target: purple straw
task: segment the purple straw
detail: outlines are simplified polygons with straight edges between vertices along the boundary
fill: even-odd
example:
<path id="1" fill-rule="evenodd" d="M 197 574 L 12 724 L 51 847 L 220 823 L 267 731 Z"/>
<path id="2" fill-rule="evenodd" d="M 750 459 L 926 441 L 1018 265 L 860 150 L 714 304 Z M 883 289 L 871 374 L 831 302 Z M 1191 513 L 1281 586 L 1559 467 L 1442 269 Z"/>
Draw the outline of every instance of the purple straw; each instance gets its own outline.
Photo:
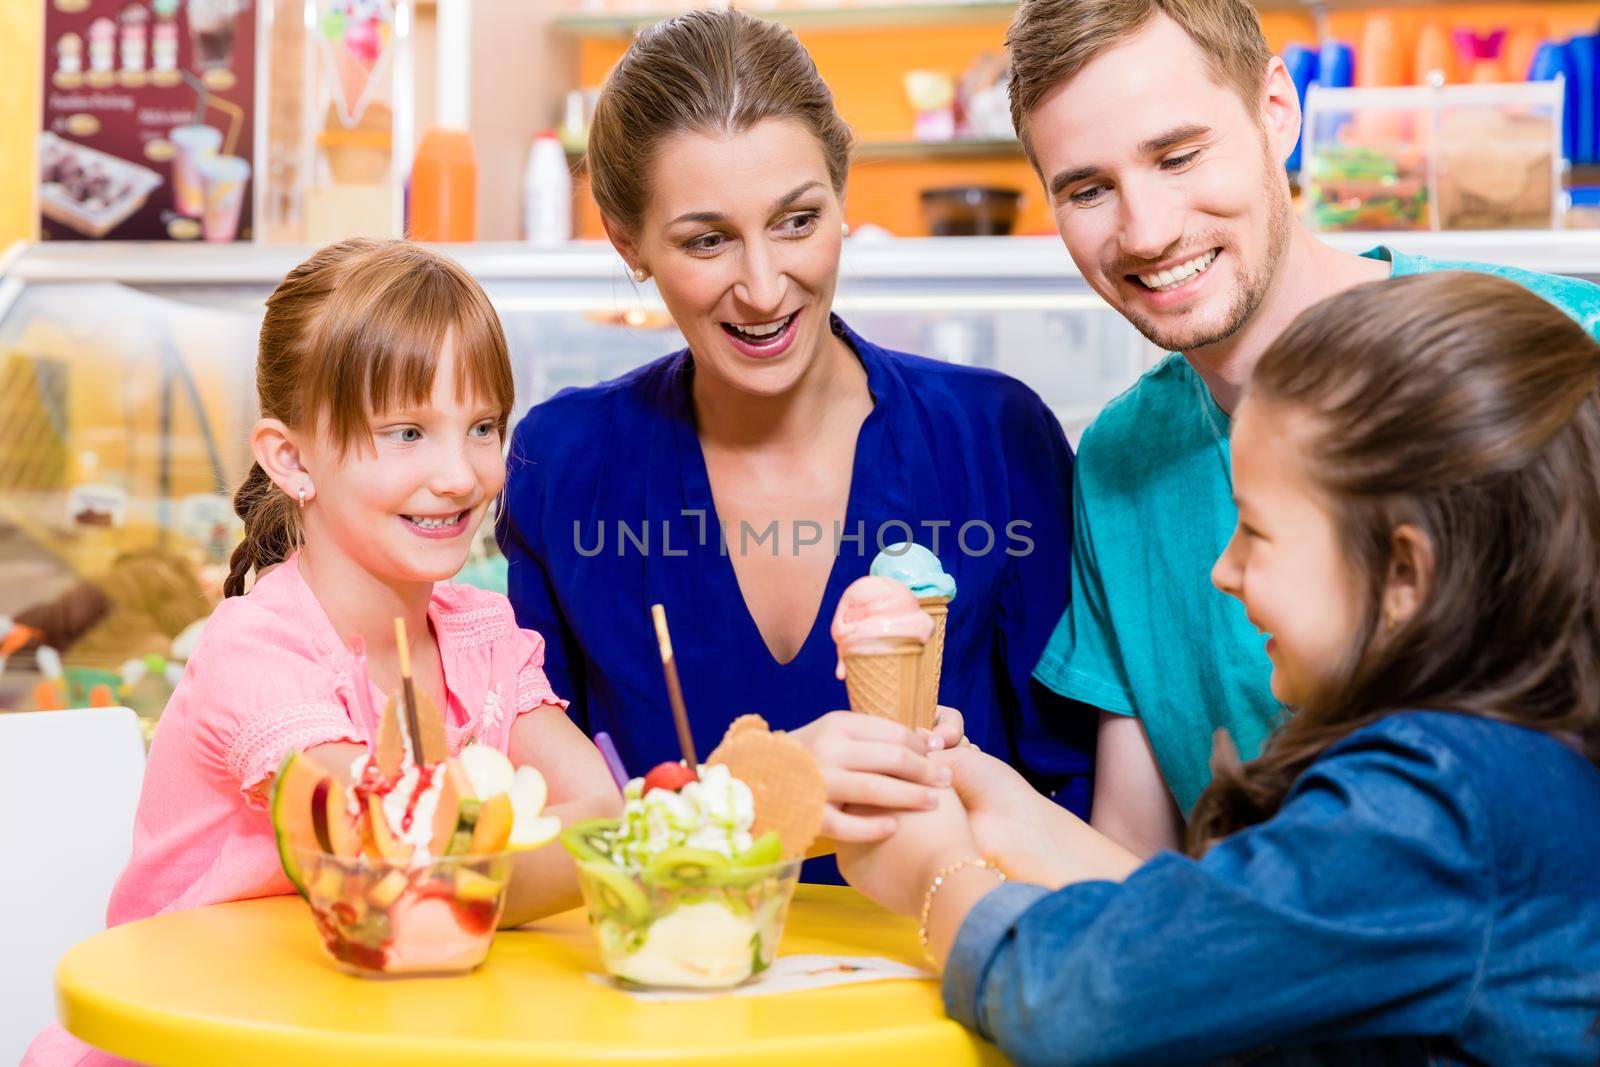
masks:
<path id="1" fill-rule="evenodd" d="M 619 790 L 623 791 L 629 779 L 616 748 L 609 734 L 602 731 L 595 734 L 593 739 L 603 758 Z"/>

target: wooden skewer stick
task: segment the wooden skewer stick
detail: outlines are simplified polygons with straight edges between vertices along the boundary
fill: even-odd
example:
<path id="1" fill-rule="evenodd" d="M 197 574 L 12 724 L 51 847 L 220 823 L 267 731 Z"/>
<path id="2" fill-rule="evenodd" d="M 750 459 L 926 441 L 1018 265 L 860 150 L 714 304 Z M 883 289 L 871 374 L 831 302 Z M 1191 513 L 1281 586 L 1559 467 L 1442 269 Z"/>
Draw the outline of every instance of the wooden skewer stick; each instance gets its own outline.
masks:
<path id="1" fill-rule="evenodd" d="M 671 708 L 674 716 L 679 741 L 686 764 L 690 771 L 698 775 L 698 763 L 667 626 L 663 605 L 657 603 L 651 607 Z"/>
<path id="2" fill-rule="evenodd" d="M 402 681 L 402 701 L 405 714 L 409 744 L 413 762 L 420 767 L 423 763 L 421 750 L 420 725 L 411 667 L 406 627 L 403 618 L 397 616 L 394 621 L 398 655 Z"/>

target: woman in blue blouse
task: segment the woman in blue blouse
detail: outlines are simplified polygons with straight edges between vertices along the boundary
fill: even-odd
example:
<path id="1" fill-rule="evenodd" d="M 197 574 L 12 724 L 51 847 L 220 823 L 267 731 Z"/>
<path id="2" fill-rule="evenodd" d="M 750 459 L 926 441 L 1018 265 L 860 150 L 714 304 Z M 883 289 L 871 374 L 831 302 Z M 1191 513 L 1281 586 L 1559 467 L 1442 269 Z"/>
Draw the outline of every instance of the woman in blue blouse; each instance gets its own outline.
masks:
<path id="1" fill-rule="evenodd" d="M 829 837 L 854 840 L 890 832 L 892 817 L 844 814 L 845 803 L 891 808 L 930 807 L 939 772 L 871 719 L 824 713 L 847 706 L 828 626 L 840 595 L 884 546 L 911 539 L 934 550 L 959 587 L 951 608 L 940 701 L 962 713 L 944 720 L 1080 811 L 1088 800 L 1092 742 L 1068 715 L 1056 715 L 1030 673 L 1068 595 L 1071 454 L 1059 424 L 1035 393 L 1007 376 L 886 351 L 858 335 L 830 312 L 838 273 L 850 137 L 809 57 L 787 29 L 735 11 L 696 11 L 645 30 L 608 78 L 593 124 L 587 161 L 609 236 L 640 281 L 652 276 L 689 347 L 609 383 L 565 392 L 533 409 L 514 432 L 500 539 L 510 564 L 509 591 L 521 622 L 548 638 L 546 672 L 586 729 L 611 733 L 631 774 L 678 755 L 647 606 L 665 604 L 695 736 L 710 748 L 735 716 L 753 712 L 803 738 L 822 761 L 830 782 Z"/>

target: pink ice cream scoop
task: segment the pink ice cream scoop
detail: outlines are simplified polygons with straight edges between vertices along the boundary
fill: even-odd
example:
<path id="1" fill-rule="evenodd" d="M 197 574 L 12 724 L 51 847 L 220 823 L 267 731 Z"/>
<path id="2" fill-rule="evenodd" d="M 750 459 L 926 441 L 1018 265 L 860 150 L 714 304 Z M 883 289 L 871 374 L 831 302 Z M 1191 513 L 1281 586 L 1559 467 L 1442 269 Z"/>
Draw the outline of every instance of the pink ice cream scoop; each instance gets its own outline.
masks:
<path id="1" fill-rule="evenodd" d="M 836 677 L 844 678 L 844 657 L 896 651 L 909 639 L 924 645 L 933 633 L 933 622 L 921 608 L 916 597 L 906 585 L 888 578 L 868 576 L 854 581 L 843 593 L 831 625 L 831 634 L 836 644 L 840 659 Z"/>

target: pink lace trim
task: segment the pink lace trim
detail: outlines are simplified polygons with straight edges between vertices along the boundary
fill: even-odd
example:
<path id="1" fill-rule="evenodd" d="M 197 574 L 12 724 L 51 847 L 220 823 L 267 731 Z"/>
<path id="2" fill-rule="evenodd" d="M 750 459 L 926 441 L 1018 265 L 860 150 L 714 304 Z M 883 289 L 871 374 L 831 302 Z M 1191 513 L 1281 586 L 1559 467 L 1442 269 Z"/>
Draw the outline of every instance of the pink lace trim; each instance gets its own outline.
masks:
<path id="1" fill-rule="evenodd" d="M 343 709 L 334 703 L 302 701 L 277 705 L 254 715 L 237 730 L 227 746 L 225 760 L 228 773 L 238 782 L 246 804 L 265 809 L 267 800 L 262 786 L 277 770 L 286 752 L 337 741 L 361 743 L 356 728 Z"/>
<path id="2" fill-rule="evenodd" d="M 541 667 L 529 665 L 524 667 L 518 676 L 514 707 L 519 714 L 543 705 L 555 705 L 565 710 L 568 706 L 570 701 L 557 697 L 552 688 L 545 673 Z"/>
<path id="3" fill-rule="evenodd" d="M 478 648 L 490 645 L 506 636 L 512 631 L 514 618 L 508 604 L 497 604 L 467 611 L 444 613 L 440 615 L 440 621 L 462 649 Z"/>

